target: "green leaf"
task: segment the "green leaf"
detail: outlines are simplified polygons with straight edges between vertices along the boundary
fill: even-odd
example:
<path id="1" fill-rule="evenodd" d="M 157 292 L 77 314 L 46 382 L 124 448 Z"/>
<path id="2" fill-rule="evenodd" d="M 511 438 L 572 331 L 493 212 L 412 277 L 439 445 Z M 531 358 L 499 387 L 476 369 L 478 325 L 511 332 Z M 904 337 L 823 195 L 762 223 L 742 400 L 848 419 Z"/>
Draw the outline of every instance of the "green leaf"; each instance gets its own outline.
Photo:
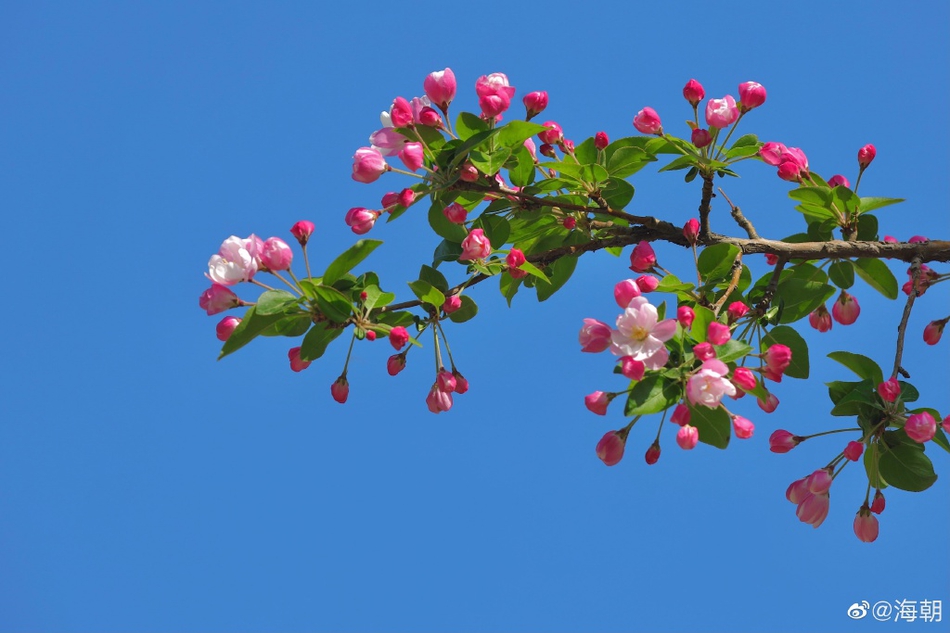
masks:
<path id="1" fill-rule="evenodd" d="M 593 184 L 609 180 L 609 175 L 606 169 L 602 166 L 598 164 L 592 164 L 580 165 L 575 163 L 565 162 L 554 162 L 550 163 L 542 163 L 542 167 L 554 169 L 564 176 L 573 178 L 583 183 Z"/>
<path id="2" fill-rule="evenodd" d="M 698 429 L 699 441 L 724 450 L 729 444 L 731 432 L 731 418 L 721 406 L 714 409 L 703 406 L 690 407 L 690 424 Z"/>
<path id="3" fill-rule="evenodd" d="M 858 217 L 857 239 L 861 241 L 878 241 L 878 233 L 879 225 L 876 216 L 869 214 L 863 214 Z"/>
<path id="4" fill-rule="evenodd" d="M 609 206 L 616 210 L 622 210 L 630 203 L 634 196 L 635 190 L 631 184 L 624 180 L 613 177 L 607 180 L 601 191 L 602 196 Z"/>
<path id="5" fill-rule="evenodd" d="M 513 298 L 522 284 L 522 279 L 515 279 L 508 275 L 500 275 L 500 289 L 501 293 L 505 298 L 509 307 L 510 307 Z"/>
<path id="6" fill-rule="evenodd" d="M 279 336 L 294 337 L 303 335 L 309 329 L 312 324 L 311 314 L 307 313 L 286 316 L 260 332 L 260 336 Z"/>
<path id="7" fill-rule="evenodd" d="M 941 447 L 946 452 L 950 453 L 950 441 L 948 441 L 947 434 L 946 436 L 938 421 L 938 426 L 936 427 L 936 431 L 932 441 L 937 445 Z"/>
<path id="8" fill-rule="evenodd" d="M 271 325 L 284 318 L 284 314 L 258 315 L 253 305 L 245 313 L 240 324 L 235 329 L 223 346 L 218 358 L 219 360 L 239 349 L 255 338 Z"/>
<path id="9" fill-rule="evenodd" d="M 832 197 L 835 205 L 839 210 L 844 212 L 845 216 L 849 217 L 853 215 L 858 211 L 859 199 L 857 195 L 849 188 L 840 185 L 832 188 Z"/>
<path id="10" fill-rule="evenodd" d="M 489 129 L 488 123 L 479 117 L 469 112 L 461 112 L 456 121 L 455 131 L 461 140 L 465 140 L 473 136 L 477 133 L 483 132 L 487 132 Z"/>
<path id="11" fill-rule="evenodd" d="M 796 206 L 795 210 L 806 216 L 806 220 L 809 219 L 817 221 L 821 223 L 825 221 L 829 221 L 836 225 L 837 223 L 837 217 L 833 211 L 824 207 L 819 206 L 815 204 L 805 203 Z"/>
<path id="12" fill-rule="evenodd" d="M 530 262 L 524 262 L 520 267 L 520 269 L 527 272 L 531 275 L 547 283 L 551 283 L 550 279 L 539 269 Z"/>
<path id="13" fill-rule="evenodd" d="M 828 354 L 828 357 L 850 369 L 859 377 L 866 380 L 870 380 L 875 386 L 884 381 L 882 369 L 876 362 L 865 356 L 858 354 L 845 351 L 837 351 Z"/>
<path id="14" fill-rule="evenodd" d="M 431 227 L 437 235 L 451 242 L 460 244 L 469 234 L 463 225 L 456 224 L 448 220 L 443 211 L 446 205 L 442 202 L 433 202 L 428 213 L 428 220 Z"/>
<path id="15" fill-rule="evenodd" d="M 459 309 L 449 315 L 449 319 L 456 323 L 461 323 L 469 320 L 475 317 L 478 311 L 476 303 L 468 295 L 463 295 L 460 297 L 461 301 L 461 305 Z"/>
<path id="16" fill-rule="evenodd" d="M 525 140 L 547 129 L 543 125 L 519 120 L 513 120 L 500 128 L 497 137 L 497 141 L 501 146 L 513 149 L 523 145 Z"/>
<path id="17" fill-rule="evenodd" d="M 297 297 L 290 293 L 282 290 L 267 290 L 260 295 L 256 303 L 255 312 L 261 315 L 283 314 L 290 308 L 297 306 Z"/>
<path id="18" fill-rule="evenodd" d="M 733 263 L 740 252 L 740 248 L 732 244 L 727 244 L 723 243 L 704 248 L 700 254 L 698 260 L 698 269 L 704 280 L 709 281 L 723 279 L 730 273 Z"/>
<path id="19" fill-rule="evenodd" d="M 697 165 L 698 159 L 693 156 L 680 156 L 660 169 L 659 172 L 663 172 L 686 169 Z"/>
<path id="20" fill-rule="evenodd" d="M 864 454 L 864 463 L 866 472 L 871 486 L 875 488 L 882 489 L 887 487 L 887 483 L 881 479 L 879 472 L 879 465 L 880 449 L 877 442 L 872 442 L 867 448 Z"/>
<path id="21" fill-rule="evenodd" d="M 512 160 L 507 163 L 509 174 L 509 179 L 512 184 L 518 187 L 524 187 L 533 182 L 535 174 L 535 163 L 529 152 L 526 148 L 522 147 L 515 150 L 512 155 Z"/>
<path id="22" fill-rule="evenodd" d="M 551 264 L 549 267 L 550 274 L 548 275 L 549 283 L 537 278 L 536 289 L 539 302 L 543 302 L 549 298 L 562 287 L 569 280 L 575 269 L 577 264 L 577 257 L 568 255 L 560 258 Z"/>
<path id="23" fill-rule="evenodd" d="M 706 340 L 708 327 L 711 322 L 715 321 L 715 315 L 709 308 L 697 305 L 693 307 L 695 316 L 694 320 L 690 328 L 690 332 L 693 338 L 698 342 L 705 342 Z"/>
<path id="24" fill-rule="evenodd" d="M 606 168 L 611 177 L 615 179 L 623 179 L 632 175 L 641 169 L 649 163 L 657 159 L 648 153 L 643 149 L 639 147 L 621 147 L 612 153 L 607 161 Z"/>
<path id="25" fill-rule="evenodd" d="M 844 396 L 840 400 L 831 410 L 831 415 L 849 417 L 861 414 L 861 409 L 863 405 L 874 405 L 873 387 L 869 381 L 862 381 L 858 386 Z"/>
<path id="26" fill-rule="evenodd" d="M 810 371 L 808 348 L 805 340 L 795 329 L 788 326 L 779 325 L 771 329 L 762 341 L 762 350 L 764 351 L 773 344 L 784 344 L 793 352 L 790 364 L 785 371 L 785 375 L 792 378 L 807 379 Z"/>
<path id="27" fill-rule="evenodd" d="M 574 150 L 574 156 L 578 163 L 585 164 L 598 162 L 598 158 L 599 150 L 596 148 L 593 137 L 589 137 L 581 143 L 577 145 Z"/>
<path id="28" fill-rule="evenodd" d="M 682 383 L 672 380 L 659 374 L 653 374 L 645 377 L 634 386 L 628 397 L 625 408 L 625 416 L 641 415 L 660 412 L 672 406 L 682 398 L 683 394 Z"/>
<path id="29" fill-rule="evenodd" d="M 829 206 L 832 199 L 832 195 L 829 189 L 822 187 L 801 187 L 789 191 L 788 196 L 794 200 L 815 205 L 824 208 Z"/>
<path id="30" fill-rule="evenodd" d="M 917 492 L 925 490 L 931 486 L 936 480 L 937 476 L 934 472 L 932 463 L 923 451 L 902 443 L 892 447 L 884 443 L 880 443 L 881 454 L 879 460 L 879 469 L 880 475 L 889 485 L 902 490 Z"/>
<path id="31" fill-rule="evenodd" d="M 886 264 L 881 260 L 870 258 L 859 258 L 854 263 L 856 274 L 873 288 L 889 299 L 896 299 L 898 295 L 898 284 L 897 280 Z"/>
<path id="32" fill-rule="evenodd" d="M 660 280 L 655 292 L 672 293 L 689 292 L 694 288 L 693 284 L 681 282 L 674 274 L 667 274 Z"/>
<path id="33" fill-rule="evenodd" d="M 329 344 L 343 332 L 343 328 L 330 328 L 326 322 L 322 322 L 314 325 L 303 339 L 300 352 L 301 359 L 305 361 L 312 361 L 321 357 L 325 352 Z"/>
<path id="34" fill-rule="evenodd" d="M 364 288 L 366 295 L 366 299 L 362 301 L 366 310 L 371 310 L 377 307 L 385 306 L 395 300 L 395 294 L 388 292 L 383 292 L 375 285 L 369 285 Z"/>
<path id="35" fill-rule="evenodd" d="M 378 240 L 363 239 L 358 241 L 352 246 L 336 258 L 328 267 L 323 276 L 323 283 L 326 285 L 331 285 L 342 277 L 360 263 L 383 242 Z"/>
<path id="36" fill-rule="evenodd" d="M 315 295 L 315 299 L 321 312 L 331 320 L 338 323 L 342 323 L 349 318 L 352 312 L 352 306 L 349 299 L 337 289 L 321 284 L 314 287 Z"/>
<path id="37" fill-rule="evenodd" d="M 423 265 L 420 270 L 419 279 L 425 281 L 443 293 L 448 292 L 449 286 L 447 281 L 443 274 L 433 268 L 426 265 Z"/>
<path id="38" fill-rule="evenodd" d="M 716 358 L 722 362 L 727 363 L 742 358 L 752 351 L 753 347 L 743 341 L 735 339 L 731 339 L 723 345 L 719 346 L 715 346 L 716 354 Z"/>
<path id="39" fill-rule="evenodd" d="M 501 147 L 491 152 L 472 150 L 469 156 L 470 162 L 480 171 L 488 176 L 492 176 L 500 170 L 511 155 L 513 151 L 507 147 Z"/>
<path id="40" fill-rule="evenodd" d="M 828 273 L 830 280 L 837 286 L 842 289 L 848 289 L 854 284 L 854 271 L 853 264 L 848 260 L 839 260 L 831 263 Z"/>
<path id="41" fill-rule="evenodd" d="M 433 255 L 433 266 L 438 266 L 438 264 L 444 261 L 457 261 L 462 252 L 462 250 L 460 242 L 456 242 L 445 239 L 437 246 Z"/>
<path id="42" fill-rule="evenodd" d="M 445 295 L 431 284 L 421 279 L 407 283 L 415 295 L 424 303 L 428 304 L 436 309 L 440 309 L 445 302 Z"/>
<path id="43" fill-rule="evenodd" d="M 805 317 L 834 294 L 834 287 L 823 282 L 817 281 L 805 281 L 798 277 L 793 276 L 779 282 L 773 303 L 781 303 L 783 309 L 780 322 L 789 323 L 797 321 Z"/>
<path id="44" fill-rule="evenodd" d="M 860 197 L 860 211 L 862 214 L 876 209 L 895 204 L 905 201 L 905 199 L 899 198 L 871 197 Z"/>
<path id="45" fill-rule="evenodd" d="M 866 385 L 865 381 L 834 381 L 826 383 L 829 392 L 829 396 L 833 403 L 837 404 L 845 398 L 849 394 L 856 389 L 862 389 L 870 386 L 871 390 L 875 386 L 869 382 Z"/>
<path id="46" fill-rule="evenodd" d="M 902 401 L 906 403 L 918 401 L 920 395 L 917 389 L 912 384 L 902 381 L 898 381 L 900 388 L 900 396 Z"/>
<path id="47" fill-rule="evenodd" d="M 502 217 L 483 214 L 473 222 L 473 228 L 482 228 L 494 249 L 498 249 L 506 243 L 510 235 L 510 226 L 507 220 Z"/>

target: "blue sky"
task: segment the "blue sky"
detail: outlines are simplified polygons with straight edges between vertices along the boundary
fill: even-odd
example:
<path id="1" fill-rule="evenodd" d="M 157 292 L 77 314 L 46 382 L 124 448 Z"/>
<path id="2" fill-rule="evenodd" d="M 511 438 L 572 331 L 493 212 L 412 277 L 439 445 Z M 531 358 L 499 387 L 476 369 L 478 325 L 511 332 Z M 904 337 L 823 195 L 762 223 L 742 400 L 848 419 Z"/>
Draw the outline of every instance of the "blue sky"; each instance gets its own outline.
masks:
<path id="1" fill-rule="evenodd" d="M 866 486 L 859 468 L 847 468 L 832 490 L 831 515 L 817 531 L 798 522 L 783 494 L 788 483 L 827 463 L 844 445 L 843 436 L 815 440 L 784 456 L 769 453 L 767 437 L 777 427 L 803 434 L 836 427 L 822 382 L 849 378 L 825 353 L 852 348 L 889 365 L 900 307 L 857 285 L 862 314 L 856 325 L 809 337 L 814 378 L 779 385 L 780 409 L 767 417 L 750 402 L 736 406 L 757 424 L 756 436 L 723 452 L 706 446 L 681 452 L 667 426 L 661 461 L 648 468 L 641 459 L 657 428 L 652 420 L 634 427 L 624 462 L 607 469 L 593 454 L 601 434 L 624 423 L 617 407 L 605 420 L 583 409 L 584 394 L 621 387 L 606 356 L 579 354 L 575 336 L 583 317 L 614 319 L 613 283 L 626 277 L 625 258 L 585 257 L 568 287 L 543 305 L 519 295 L 510 311 L 490 282 L 472 291 L 482 310 L 474 322 L 450 330 L 453 351 L 472 388 L 447 415 L 433 416 L 424 407 L 432 370 L 419 354 L 396 379 L 385 375 L 386 342 L 359 344 L 351 364 L 351 402 L 339 407 L 328 393 L 343 364 L 343 345 L 299 375 L 287 368 L 288 340 L 263 340 L 218 363 L 214 324 L 197 306 L 208 258 L 228 235 L 284 236 L 299 218 L 316 222 L 311 261 L 326 263 L 355 238 L 342 221 L 348 207 L 377 205 L 380 195 L 407 182 L 394 174 L 368 186 L 350 180 L 350 160 L 396 95 L 415 96 L 427 72 L 451 66 L 460 80 L 459 107 L 475 109 L 474 80 L 483 73 L 506 72 L 519 91 L 548 90 L 551 117 L 577 142 L 603 129 L 613 138 L 634 134 L 630 120 L 643 105 L 658 109 L 669 132 L 686 136 L 682 84 L 695 76 L 711 96 L 734 95 L 740 81 L 759 80 L 770 96 L 743 130 L 804 149 L 817 173 L 855 175 L 856 148 L 872 141 L 879 155 L 862 184 L 862 193 L 909 199 L 880 213 L 882 234 L 948 236 L 948 7 L 939 3 L 683 3 L 632 8 L 597 2 L 454 7 L 356 3 L 321 9 L 310 3 L 33 3 L 0 6 L 0 224 L 12 247 L 11 283 L 0 319 L 0 630 L 629 631 L 800 631 L 939 630 L 940 624 L 853 622 L 844 613 L 854 601 L 942 599 L 950 609 L 947 454 L 929 449 L 941 479 L 923 495 L 889 490 L 877 543 L 859 543 L 850 528 Z M 765 235 L 780 237 L 800 230 L 801 220 L 772 168 L 749 162 L 726 190 Z M 926 322 L 947 315 L 947 290 L 938 286 L 914 307 L 905 362 L 927 405 L 947 412 L 947 344 L 925 348 L 919 335 Z M 437 242 L 416 212 L 370 233 L 386 242 L 367 262 L 400 297 Z M 695 214 L 700 185 L 649 168 L 637 176 L 632 212 L 682 222 Z M 675 250 L 658 247 L 661 261 L 682 262 Z"/>

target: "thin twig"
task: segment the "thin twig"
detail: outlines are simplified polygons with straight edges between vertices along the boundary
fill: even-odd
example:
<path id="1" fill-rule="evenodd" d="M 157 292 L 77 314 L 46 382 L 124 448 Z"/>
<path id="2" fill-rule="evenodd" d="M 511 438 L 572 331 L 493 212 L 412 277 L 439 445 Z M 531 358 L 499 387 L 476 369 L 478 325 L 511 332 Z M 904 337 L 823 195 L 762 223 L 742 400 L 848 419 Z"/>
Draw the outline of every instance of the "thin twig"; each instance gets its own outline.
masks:
<path id="1" fill-rule="evenodd" d="M 738 225 L 745 230 L 750 239 L 759 239 L 759 235 L 753 225 L 742 213 L 739 207 L 734 204 L 724 192 L 721 187 L 717 189 L 730 206 L 731 210 L 731 215 Z"/>
<path id="2" fill-rule="evenodd" d="M 904 338 L 910 313 L 918 293 L 917 284 L 919 276 L 921 263 L 920 259 L 915 257 L 912 262 L 911 267 L 911 291 L 906 301 L 901 321 L 898 327 L 898 333 L 894 366 L 891 376 L 892 378 L 896 377 L 901 369 L 901 362 L 903 350 Z"/>
<path id="3" fill-rule="evenodd" d="M 774 296 L 781 273 L 787 260 L 783 255 L 779 257 L 762 298 L 757 304 L 754 309 L 755 313 L 760 316 L 766 312 Z"/>

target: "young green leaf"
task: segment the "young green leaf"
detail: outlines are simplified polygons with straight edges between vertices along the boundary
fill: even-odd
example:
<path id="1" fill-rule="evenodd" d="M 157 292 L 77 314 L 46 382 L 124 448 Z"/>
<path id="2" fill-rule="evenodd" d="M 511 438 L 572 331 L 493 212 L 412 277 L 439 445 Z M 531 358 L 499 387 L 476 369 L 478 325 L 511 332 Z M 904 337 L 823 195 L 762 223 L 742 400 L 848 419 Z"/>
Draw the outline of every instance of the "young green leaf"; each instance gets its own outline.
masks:
<path id="1" fill-rule="evenodd" d="M 380 245 L 383 241 L 367 239 L 363 239 L 358 241 L 351 247 L 345 251 L 330 264 L 323 276 L 323 283 L 326 285 L 331 285 L 351 270 L 362 261 Z"/>

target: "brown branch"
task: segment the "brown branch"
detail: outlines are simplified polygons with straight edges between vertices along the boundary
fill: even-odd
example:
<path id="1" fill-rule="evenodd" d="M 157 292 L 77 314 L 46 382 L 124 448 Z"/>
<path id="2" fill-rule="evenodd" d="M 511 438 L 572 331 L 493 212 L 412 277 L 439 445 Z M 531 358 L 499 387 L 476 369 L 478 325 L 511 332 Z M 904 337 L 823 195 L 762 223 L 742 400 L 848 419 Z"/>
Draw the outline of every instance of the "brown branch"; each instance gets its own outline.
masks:
<path id="1" fill-rule="evenodd" d="M 901 369 L 901 362 L 903 350 L 904 339 L 908 321 L 912 307 L 918 294 L 917 283 L 919 278 L 921 262 L 919 258 L 914 258 L 911 267 L 911 291 L 905 304 L 901 321 L 898 327 L 898 333 L 894 366 L 891 376 L 892 378 L 896 377 Z"/>
<path id="2" fill-rule="evenodd" d="M 742 213 L 739 207 L 732 203 L 721 187 L 718 190 L 719 192 L 730 206 L 731 208 L 731 215 L 738 225 L 745 230 L 750 239 L 758 239 L 760 237 L 752 224 Z"/>
<path id="3" fill-rule="evenodd" d="M 784 256 L 780 256 L 761 300 L 756 305 L 754 309 L 755 314 L 761 316 L 766 312 L 774 296 L 781 273 L 787 260 Z"/>
<path id="4" fill-rule="evenodd" d="M 706 243 L 710 236 L 709 216 L 711 209 L 711 200 L 714 196 L 713 189 L 713 175 L 703 175 L 703 182 L 701 203 L 699 207 L 700 223 L 699 241 Z"/>

